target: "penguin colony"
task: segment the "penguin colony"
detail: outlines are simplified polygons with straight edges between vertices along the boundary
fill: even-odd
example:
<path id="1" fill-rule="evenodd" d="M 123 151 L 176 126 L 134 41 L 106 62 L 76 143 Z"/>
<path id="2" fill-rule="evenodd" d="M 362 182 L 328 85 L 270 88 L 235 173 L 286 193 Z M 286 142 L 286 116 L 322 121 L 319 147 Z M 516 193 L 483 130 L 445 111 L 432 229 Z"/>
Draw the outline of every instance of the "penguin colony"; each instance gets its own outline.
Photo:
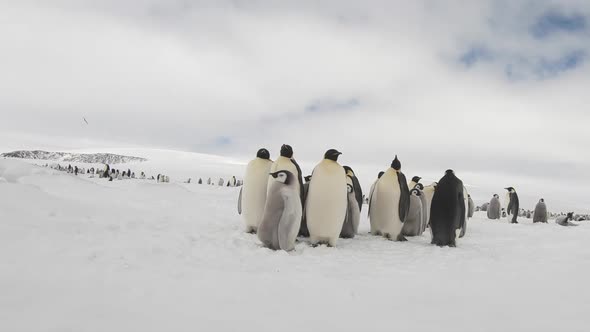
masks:
<path id="1" fill-rule="evenodd" d="M 452 170 L 448 170 L 440 181 L 427 186 L 420 183 L 421 177 L 414 176 L 409 183 L 402 171 L 401 161 L 395 156 L 388 169 L 379 173 L 372 185 L 368 197 L 363 195 L 359 180 L 351 167 L 339 165 L 338 158 L 342 153 L 335 149 L 326 150 L 322 160 L 315 166 L 311 175 L 303 176 L 301 169 L 294 158 L 292 147 L 286 144 L 281 147 L 279 158 L 272 162 L 268 149 L 258 149 L 255 159 L 248 163 L 243 186 L 238 199 L 238 211 L 244 219 L 246 232 L 256 234 L 263 246 L 275 250 L 293 251 L 298 236 L 308 237 L 311 246 L 324 245 L 335 247 L 339 238 L 354 238 L 358 230 L 363 203 L 368 203 L 368 213 L 372 235 L 383 237 L 392 241 L 407 241 L 406 236 L 420 236 L 430 227 L 433 243 L 440 246 L 456 246 L 457 239 L 466 235 L 467 221 L 473 214 L 475 207 L 462 182 Z"/>

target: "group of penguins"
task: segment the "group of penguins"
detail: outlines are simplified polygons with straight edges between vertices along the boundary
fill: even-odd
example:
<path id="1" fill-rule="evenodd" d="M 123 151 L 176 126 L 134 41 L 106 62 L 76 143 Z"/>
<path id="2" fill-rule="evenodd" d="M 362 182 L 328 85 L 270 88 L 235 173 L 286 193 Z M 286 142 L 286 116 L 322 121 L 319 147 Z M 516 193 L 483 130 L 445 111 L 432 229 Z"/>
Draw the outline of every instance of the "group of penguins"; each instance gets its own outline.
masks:
<path id="1" fill-rule="evenodd" d="M 486 203 L 476 209 L 487 212 L 488 219 L 496 220 L 508 215 L 512 215 L 512 223 L 517 223 L 517 217 L 519 216 L 533 219 L 533 223 L 548 223 L 549 216 L 556 217 L 556 223 L 562 226 L 579 226 L 571 221 L 575 220 L 579 221 L 586 220 L 586 216 L 574 216 L 574 212 L 568 212 L 567 214 L 555 215 L 548 212 L 545 201 L 542 197 L 536 205 L 534 211 L 526 211 L 518 207 L 518 198 L 516 195 L 516 200 L 509 196 L 507 209 L 501 208 L 501 205 L 499 195 L 494 194 L 489 203 Z"/>
<path id="2" fill-rule="evenodd" d="M 226 186 L 225 184 L 225 180 L 221 177 L 217 182 L 218 186 L 237 187 L 244 185 L 242 180 L 237 180 L 235 176 L 232 176 L 232 178 L 228 180 Z M 206 182 L 207 185 L 215 185 L 215 183 L 210 177 Z M 203 184 L 203 182 L 202 178 L 199 178 L 197 182 L 199 184 Z M 191 178 L 184 182 L 187 183 L 191 184 Z"/>
<path id="3" fill-rule="evenodd" d="M 281 148 L 279 157 L 273 162 L 267 149 L 262 148 L 257 151 L 256 158 L 248 163 L 238 201 L 238 213 L 243 216 L 247 233 L 256 233 L 263 246 L 275 250 L 293 251 L 298 236 L 309 237 L 312 246 L 323 244 L 333 247 L 339 238 L 352 238 L 357 234 L 364 197 L 359 182 L 351 167 L 339 165 L 338 158 L 342 153 L 335 149 L 329 149 L 310 175 L 305 177 L 305 185 L 299 166 L 293 157 L 293 148 L 285 144 Z M 368 214 L 370 222 L 371 234 L 384 237 L 393 241 L 407 241 L 406 236 L 420 236 L 429 226 L 432 236 L 432 245 L 456 247 L 456 239 L 464 236 L 467 228 L 467 220 L 473 215 L 474 205 L 461 180 L 455 175 L 453 170 L 447 170 L 440 180 L 426 187 L 419 183 L 420 178 L 415 176 L 409 184 L 401 168 L 401 161 L 396 156 L 388 169 L 380 173 L 371 187 L 368 199 Z"/>

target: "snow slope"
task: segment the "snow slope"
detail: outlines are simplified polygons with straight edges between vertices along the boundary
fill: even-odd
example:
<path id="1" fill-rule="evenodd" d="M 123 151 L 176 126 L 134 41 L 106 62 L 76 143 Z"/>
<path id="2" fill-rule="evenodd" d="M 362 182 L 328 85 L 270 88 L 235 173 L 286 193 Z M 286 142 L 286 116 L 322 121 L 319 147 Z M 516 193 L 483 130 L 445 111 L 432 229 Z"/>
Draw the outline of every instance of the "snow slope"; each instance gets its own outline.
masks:
<path id="1" fill-rule="evenodd" d="M 412 238 L 406 243 L 391 242 L 367 234 L 369 228 L 365 207 L 358 238 L 340 241 L 337 248 L 311 247 L 304 241 L 297 244 L 295 253 L 273 252 L 260 246 L 256 236 L 242 233 L 242 221 L 236 212 L 237 188 L 178 183 L 161 184 L 139 180 L 107 181 L 75 176 L 15 160 L 0 160 L 0 331 L 374 331 L 586 331 L 590 319 L 586 313 L 590 290 L 586 285 L 590 277 L 590 223 L 583 223 L 578 227 L 561 227 L 552 222 L 540 226 L 522 218 L 520 224 L 510 225 L 505 221 L 489 221 L 480 213 L 470 221 L 467 237 L 454 248 L 440 248 L 430 245 L 430 235 Z M 178 162 L 177 169 L 168 172 L 204 174 L 213 171 L 230 174 L 242 167 L 239 163 L 226 160 L 203 160 L 199 167 L 196 158 Z M 156 169 L 160 161 L 149 158 Z"/>

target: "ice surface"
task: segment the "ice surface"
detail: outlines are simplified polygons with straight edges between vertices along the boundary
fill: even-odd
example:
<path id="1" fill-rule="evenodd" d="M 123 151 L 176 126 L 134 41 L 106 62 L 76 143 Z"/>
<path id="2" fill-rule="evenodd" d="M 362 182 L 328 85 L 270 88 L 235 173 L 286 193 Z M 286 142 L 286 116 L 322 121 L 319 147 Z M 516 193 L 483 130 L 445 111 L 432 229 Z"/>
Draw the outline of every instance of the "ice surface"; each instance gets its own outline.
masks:
<path id="1" fill-rule="evenodd" d="M 194 176 L 191 184 L 182 183 L 182 177 L 193 174 L 232 175 L 243 167 L 239 162 L 203 156 L 202 160 L 194 156 L 175 160 L 180 175 L 167 184 L 138 180 L 108 181 L 72 175 L 14 160 L 0 159 L 0 331 L 389 331 L 587 331 L 590 318 L 586 312 L 590 297 L 590 245 L 590 223 L 582 222 L 580 227 L 562 227 L 551 221 L 547 224 L 533 224 L 530 219 L 520 218 L 520 224 L 510 225 L 507 220 L 489 221 L 481 211 L 471 220 L 466 237 L 458 242 L 458 248 L 441 248 L 430 245 L 429 231 L 402 244 L 368 235 L 369 225 L 364 211 L 358 237 L 339 241 L 337 248 L 311 247 L 304 241 L 297 243 L 295 252 L 272 251 L 261 247 L 255 235 L 243 234 L 243 224 L 236 212 L 237 188 L 198 185 Z M 144 165 L 162 173 L 173 173 L 153 158 Z M 193 173 L 180 169 L 188 164 Z"/>

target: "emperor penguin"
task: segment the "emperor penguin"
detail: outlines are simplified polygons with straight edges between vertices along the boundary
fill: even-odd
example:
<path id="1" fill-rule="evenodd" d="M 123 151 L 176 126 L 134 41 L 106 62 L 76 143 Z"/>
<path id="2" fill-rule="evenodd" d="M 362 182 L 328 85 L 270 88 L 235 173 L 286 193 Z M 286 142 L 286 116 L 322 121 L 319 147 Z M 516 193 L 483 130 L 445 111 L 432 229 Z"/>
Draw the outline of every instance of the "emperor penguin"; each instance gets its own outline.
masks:
<path id="1" fill-rule="evenodd" d="M 511 223 L 518 223 L 517 218 L 518 218 L 519 210 L 519 199 L 517 194 L 514 188 L 512 187 L 506 187 L 508 188 L 504 188 L 508 191 L 508 198 L 507 213 L 508 215 L 512 215 L 512 218 Z"/>
<path id="2" fill-rule="evenodd" d="M 282 144 L 280 151 L 280 155 L 273 163 L 271 167 L 270 173 L 276 172 L 280 170 L 288 170 L 294 175 L 296 180 L 295 187 L 300 196 L 301 201 L 303 206 L 304 201 L 303 192 L 303 186 L 302 173 L 300 168 L 297 162 L 293 157 L 293 150 L 291 146 L 286 144 Z M 307 236 L 304 231 L 305 228 L 307 228 L 305 224 L 301 223 L 302 226 L 301 233 L 302 236 Z M 272 183 L 270 180 L 268 185 L 267 190 L 269 190 Z"/>
<path id="3" fill-rule="evenodd" d="M 501 217 L 501 206 L 499 196 L 496 194 L 494 194 L 488 205 L 486 210 L 487 212 L 487 216 L 488 218 L 493 220 L 500 219 Z"/>
<path id="4" fill-rule="evenodd" d="M 422 234 L 423 212 L 422 205 L 422 201 L 419 197 L 422 195 L 419 189 L 415 188 L 410 191 L 410 201 L 408 213 L 406 219 L 403 224 L 402 234 L 406 236 L 417 236 Z"/>
<path id="5" fill-rule="evenodd" d="M 573 223 L 569 222 L 573 220 L 573 212 L 570 212 L 566 214 L 568 215 L 563 215 L 556 218 L 556 223 L 562 226 L 578 226 L 578 224 Z"/>
<path id="6" fill-rule="evenodd" d="M 430 216 L 430 211 L 432 200 L 433 197 L 436 190 L 437 182 L 433 182 L 433 183 L 429 185 L 424 187 L 423 192 L 427 203 L 426 208 L 426 222 L 423 226 L 423 231 L 425 231 L 429 224 Z"/>
<path id="7" fill-rule="evenodd" d="M 377 178 L 373 183 L 370 188 L 369 195 L 367 199 L 367 204 L 371 201 L 371 197 L 373 192 L 374 192 L 375 185 L 376 185 L 378 181 L 382 176 L 385 172 L 384 171 L 380 171 L 378 174 Z M 370 213 L 370 205 L 369 208 L 369 212 L 367 213 Z"/>
<path id="8" fill-rule="evenodd" d="M 256 158 L 250 161 L 247 166 L 244 178 L 244 185 L 240 188 L 240 192 L 238 202 L 238 212 L 242 215 L 246 225 L 246 233 L 256 233 L 259 225 L 262 219 L 267 198 L 267 191 L 269 178 L 269 174 L 272 163 L 269 152 L 266 148 L 262 148 L 257 151 Z"/>
<path id="9" fill-rule="evenodd" d="M 313 170 L 306 200 L 305 209 L 307 225 L 310 235 L 311 244 L 314 245 L 325 243 L 329 246 L 335 246 L 343 225 L 346 216 L 347 206 L 347 188 L 346 177 L 344 169 L 337 161 L 340 154 L 342 153 L 334 149 L 330 149 L 325 153 L 324 158 Z"/>
<path id="10" fill-rule="evenodd" d="M 311 180 L 311 175 L 309 175 L 304 177 L 305 182 L 303 186 L 303 212 L 300 230 L 298 235 L 305 237 L 309 237 L 309 231 L 307 227 L 307 225 L 305 213 L 305 202 L 306 200 L 309 187 L 309 183 Z"/>
<path id="11" fill-rule="evenodd" d="M 460 238 L 464 237 L 467 229 L 467 227 L 469 216 L 469 195 L 467 190 L 465 186 L 463 188 L 463 194 L 465 210 L 465 222 L 464 222 L 460 232 L 459 237 Z"/>
<path id="12" fill-rule="evenodd" d="M 475 207 L 474 202 L 470 195 L 468 193 L 468 217 L 471 218 L 473 217 L 475 211 Z"/>
<path id="13" fill-rule="evenodd" d="M 533 223 L 541 222 L 542 223 L 546 223 L 548 222 L 547 213 L 547 209 L 546 204 L 543 198 L 542 197 L 536 205 L 535 208 L 533 215 Z"/>
<path id="14" fill-rule="evenodd" d="M 396 241 L 407 241 L 402 232 L 403 225 L 408 213 L 410 202 L 410 193 L 405 176 L 401 171 L 401 163 L 396 155 L 389 168 L 378 180 L 371 194 L 369 205 L 369 215 L 372 235 L 382 235 L 391 240 Z"/>
<path id="15" fill-rule="evenodd" d="M 414 176 L 411 180 L 408 186 L 409 186 L 409 189 L 413 189 L 416 185 L 417 184 L 418 184 L 421 179 L 422 178 L 418 176 Z"/>
<path id="16" fill-rule="evenodd" d="M 265 206 L 263 216 L 257 234 L 259 239 L 265 247 L 275 250 L 280 250 L 290 251 L 295 248 L 295 241 L 299 231 L 302 213 L 302 206 L 299 193 L 296 189 L 297 179 L 289 170 L 281 170 L 270 174 L 273 179 Z"/>
<path id="17" fill-rule="evenodd" d="M 430 224 L 432 235 L 432 244 L 440 246 L 445 246 L 456 247 L 456 238 L 465 225 L 466 209 L 464 194 L 464 187 L 462 181 L 454 175 L 453 170 L 447 170 L 445 174 L 438 183 L 437 187 L 432 200 L 430 215 Z"/>
<path id="18" fill-rule="evenodd" d="M 358 203 L 359 207 L 359 211 L 362 211 L 363 199 L 363 195 L 361 186 L 359 181 L 351 167 L 347 166 L 343 166 L 345 170 L 346 174 L 351 180 L 353 184 L 353 187 L 356 200 Z"/>
<path id="19" fill-rule="evenodd" d="M 355 187 L 353 179 L 354 178 L 349 175 L 346 176 L 347 186 L 347 205 L 346 216 L 340 234 L 340 238 L 353 238 L 358 232 L 358 228 L 360 221 L 360 206 L 362 203 L 362 196 L 359 204 L 358 198 L 355 192 Z"/>

